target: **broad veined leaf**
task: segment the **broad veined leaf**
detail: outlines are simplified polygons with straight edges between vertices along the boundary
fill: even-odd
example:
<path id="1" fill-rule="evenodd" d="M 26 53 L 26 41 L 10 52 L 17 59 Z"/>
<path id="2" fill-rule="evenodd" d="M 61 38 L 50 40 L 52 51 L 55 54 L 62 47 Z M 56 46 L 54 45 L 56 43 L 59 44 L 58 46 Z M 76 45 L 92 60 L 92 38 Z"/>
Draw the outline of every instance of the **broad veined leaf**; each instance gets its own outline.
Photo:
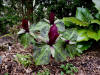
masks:
<path id="1" fill-rule="evenodd" d="M 49 62 L 50 57 L 51 53 L 50 50 L 50 46 L 48 45 L 44 45 L 40 47 L 42 48 L 38 49 L 37 47 L 38 51 L 36 50 L 35 49 L 36 53 L 34 52 L 33 56 L 35 60 L 35 64 L 38 65 L 48 64 Z"/>
<path id="2" fill-rule="evenodd" d="M 97 19 L 93 20 L 91 20 L 91 23 L 95 23 L 100 25 L 100 21 Z"/>
<path id="3" fill-rule="evenodd" d="M 66 26 L 70 26 L 71 24 L 71 23 L 81 26 L 88 26 L 90 24 L 88 22 L 84 21 L 82 21 L 74 17 L 65 17 L 64 19 L 63 17 L 63 21 L 65 25 Z"/>
<path id="4" fill-rule="evenodd" d="M 80 29 L 82 30 L 78 30 L 78 33 L 77 42 L 86 41 L 90 40 L 89 39 L 87 34 L 87 30 L 85 29 Z"/>
<path id="5" fill-rule="evenodd" d="M 29 33 L 25 33 L 20 35 L 19 34 L 19 39 L 21 43 L 24 47 L 25 48 L 27 48 L 28 47 L 30 43 L 34 43 L 34 37 L 32 37 Z"/>
<path id="6" fill-rule="evenodd" d="M 100 14 L 100 0 L 91 0 L 94 2 L 95 6 L 99 12 Z"/>
<path id="7" fill-rule="evenodd" d="M 56 61 L 62 61 L 66 60 L 67 52 L 68 51 L 66 51 L 64 46 L 65 42 L 59 38 L 54 46 L 55 52 L 55 57 L 54 57 Z"/>
<path id="8" fill-rule="evenodd" d="M 87 33 L 88 37 L 97 41 L 100 40 L 100 30 L 96 32 L 92 30 L 88 30 Z"/>
<path id="9" fill-rule="evenodd" d="M 76 18 L 82 21 L 89 22 L 91 22 L 89 21 L 93 19 L 93 17 L 90 13 L 88 9 L 84 8 L 78 7 L 76 11 Z"/>
<path id="10" fill-rule="evenodd" d="M 77 31 L 77 29 L 76 28 L 72 28 L 70 29 L 66 29 L 66 30 L 62 36 L 63 37 L 67 40 L 74 41 L 76 41 L 78 36 Z"/>

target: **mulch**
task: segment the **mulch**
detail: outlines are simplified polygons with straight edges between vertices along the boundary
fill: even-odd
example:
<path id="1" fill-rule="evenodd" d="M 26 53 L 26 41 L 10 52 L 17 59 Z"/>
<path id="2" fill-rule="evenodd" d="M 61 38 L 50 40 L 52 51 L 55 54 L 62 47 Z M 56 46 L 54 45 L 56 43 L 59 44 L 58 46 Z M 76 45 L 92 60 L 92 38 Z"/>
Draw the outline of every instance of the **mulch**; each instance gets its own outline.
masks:
<path id="1" fill-rule="evenodd" d="M 27 67 L 25 67 L 21 64 L 18 62 L 14 60 L 16 56 L 17 52 L 19 54 L 24 54 L 24 55 L 28 54 L 32 55 L 33 54 L 30 46 L 29 48 L 25 50 L 21 44 L 17 43 L 13 45 L 12 44 L 12 49 L 9 51 L 0 51 L 0 55 L 2 58 L 2 63 L 0 65 L 0 75 L 5 75 L 7 73 L 9 75 L 33 75 L 34 72 L 35 74 L 39 71 L 41 71 L 47 68 L 48 69 L 50 70 L 50 75 L 60 75 L 60 72 L 63 70 L 60 68 L 61 64 L 64 64 L 71 63 L 78 68 L 78 73 L 74 74 L 77 75 L 100 75 L 100 48 L 96 49 L 91 49 L 85 52 L 80 56 L 77 56 L 73 59 L 67 58 L 66 61 L 62 62 L 59 62 L 51 63 L 47 65 L 35 66 L 34 63 Z"/>

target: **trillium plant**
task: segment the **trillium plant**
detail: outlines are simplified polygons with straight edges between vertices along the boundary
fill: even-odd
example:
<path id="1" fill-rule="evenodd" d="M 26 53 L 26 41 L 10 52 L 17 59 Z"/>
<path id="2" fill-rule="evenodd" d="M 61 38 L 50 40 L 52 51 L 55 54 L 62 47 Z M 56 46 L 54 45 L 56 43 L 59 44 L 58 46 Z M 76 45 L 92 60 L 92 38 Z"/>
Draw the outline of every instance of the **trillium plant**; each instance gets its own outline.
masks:
<path id="1" fill-rule="evenodd" d="M 20 34 L 20 30 L 18 33 L 20 37 L 20 40 L 22 44 L 23 44 L 25 48 L 29 46 L 29 44 L 32 44 L 34 49 L 33 48 L 33 53 L 34 61 L 36 65 L 47 64 L 50 62 L 50 58 L 53 57 L 55 61 L 60 62 L 61 62 L 67 59 L 65 58 L 68 56 L 69 56 L 73 58 L 76 55 L 80 55 L 81 52 L 89 48 L 90 47 L 90 43 L 89 45 L 84 42 L 79 42 L 77 38 L 79 38 L 78 32 L 77 28 L 69 28 L 65 29 L 65 22 L 62 21 L 64 20 L 61 20 L 55 21 L 55 14 L 52 10 L 49 16 L 49 21 L 48 23 L 43 20 L 42 20 L 36 24 L 34 24 L 30 26 L 28 25 L 28 21 L 24 19 L 22 21 L 22 27 L 24 31 L 24 33 Z"/>

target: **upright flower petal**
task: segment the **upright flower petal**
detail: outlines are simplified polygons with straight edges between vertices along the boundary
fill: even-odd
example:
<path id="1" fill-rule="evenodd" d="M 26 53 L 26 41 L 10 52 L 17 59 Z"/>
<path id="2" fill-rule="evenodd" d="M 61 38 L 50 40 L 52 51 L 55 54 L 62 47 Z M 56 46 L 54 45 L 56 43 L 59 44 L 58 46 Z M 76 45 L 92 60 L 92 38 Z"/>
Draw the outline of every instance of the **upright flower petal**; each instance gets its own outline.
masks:
<path id="1" fill-rule="evenodd" d="M 58 30 L 56 26 L 56 24 L 53 24 L 50 28 L 48 35 L 49 36 L 49 40 L 48 45 L 52 46 L 55 42 L 59 35 Z"/>
<path id="2" fill-rule="evenodd" d="M 54 12 L 51 11 L 50 16 L 49 14 L 49 18 L 50 24 L 54 24 L 55 15 Z"/>
<path id="3" fill-rule="evenodd" d="M 23 19 L 22 22 L 22 28 L 26 31 L 24 32 L 29 32 L 28 21 L 27 19 Z"/>

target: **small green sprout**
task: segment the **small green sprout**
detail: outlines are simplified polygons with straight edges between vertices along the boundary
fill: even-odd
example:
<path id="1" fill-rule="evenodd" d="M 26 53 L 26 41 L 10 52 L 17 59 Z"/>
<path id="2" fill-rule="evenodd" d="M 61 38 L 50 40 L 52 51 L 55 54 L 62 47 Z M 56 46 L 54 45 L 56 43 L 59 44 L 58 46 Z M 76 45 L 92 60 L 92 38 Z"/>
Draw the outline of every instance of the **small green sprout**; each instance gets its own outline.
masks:
<path id="1" fill-rule="evenodd" d="M 28 55 L 16 54 L 17 58 L 18 63 L 19 62 L 26 67 L 30 65 L 31 63 L 32 65 L 31 56 L 32 55 Z"/>
<path id="2" fill-rule="evenodd" d="M 61 65 L 60 68 L 62 68 L 64 71 L 65 72 L 61 71 L 61 75 L 64 75 L 64 72 L 67 74 L 75 75 L 73 74 L 79 71 L 78 70 L 73 64 L 68 63 L 65 65 Z"/>

